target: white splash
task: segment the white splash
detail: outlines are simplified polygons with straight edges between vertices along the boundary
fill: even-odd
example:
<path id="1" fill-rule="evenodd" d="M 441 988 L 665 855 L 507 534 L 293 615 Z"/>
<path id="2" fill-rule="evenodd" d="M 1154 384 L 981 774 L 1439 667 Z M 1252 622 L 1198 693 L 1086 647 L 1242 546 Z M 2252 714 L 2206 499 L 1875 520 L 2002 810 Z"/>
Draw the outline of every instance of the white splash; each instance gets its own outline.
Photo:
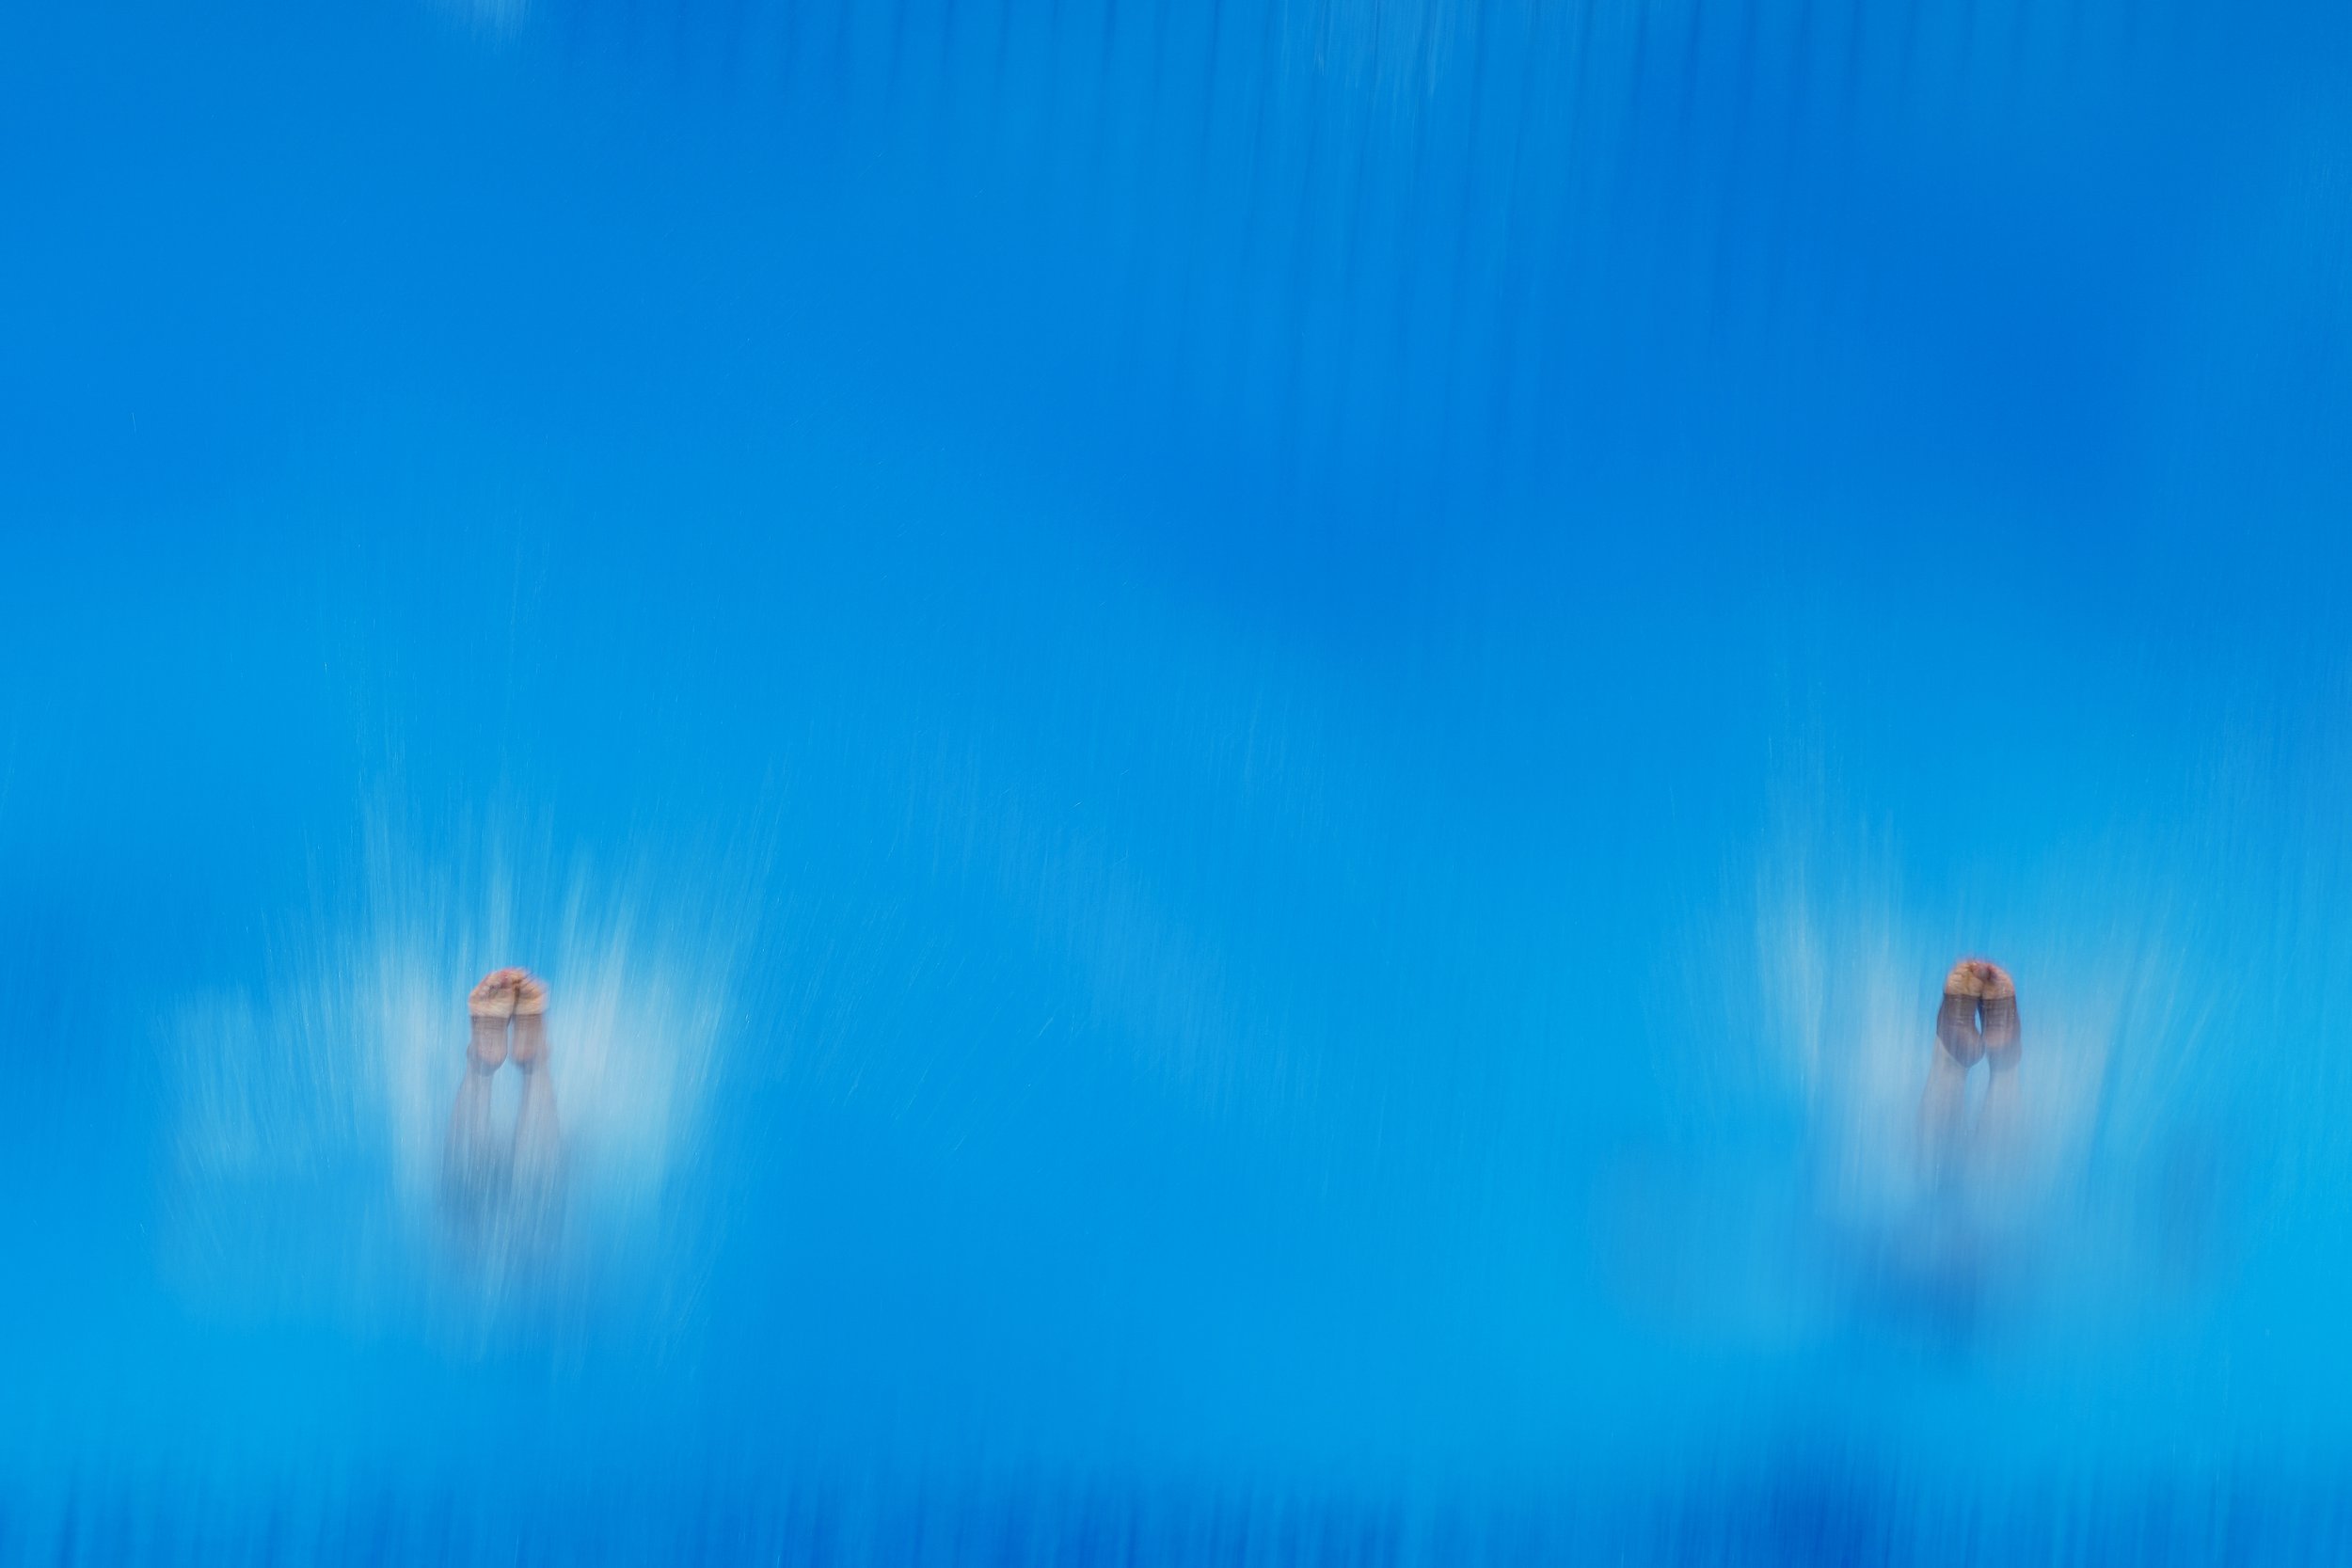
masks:
<path id="1" fill-rule="evenodd" d="M 1817 859 L 1793 853 L 1771 863 L 1756 881 L 1754 971 L 1736 979 L 1731 1007 L 1748 1004 L 1757 1078 L 1802 1107 L 1808 1160 L 1801 1179 L 1827 1250 L 1899 1294 L 1977 1302 L 2133 1292 L 2131 1259 L 2162 1217 L 2138 1210 L 2139 1148 L 2162 1122 L 2169 1095 L 2158 1063 L 2185 1061 L 2197 1033 L 2176 978 L 2186 972 L 2151 903 L 2102 880 L 2060 878 L 1979 920 L 1914 907 L 1892 870 L 1848 863 L 1824 875 Z M 2016 977 L 2025 1040 L 2012 1121 L 1999 1131 L 1977 1122 L 1954 1168 L 1923 1158 L 1917 1114 L 1934 1052 L 1933 1020 L 1943 974 L 1953 960 L 1971 954 L 1998 960 Z M 1986 1070 L 1970 1080 L 1968 1117 L 1980 1112 Z M 2087 1263 L 2095 1251 L 2111 1278 L 2092 1278 Z M 2104 1187 L 2091 1180 L 2094 1164 L 2117 1179 Z"/>
<path id="2" fill-rule="evenodd" d="M 580 870 L 558 877 L 541 855 L 523 869 L 493 856 L 421 856 L 380 827 L 369 835 L 358 889 L 298 929 L 271 957 L 260 990 L 228 990 L 191 1002 L 170 1026 L 175 1100 L 169 1261 L 190 1291 L 244 1311 L 307 1310 L 366 1322 L 423 1310 L 485 1339 L 516 1314 L 545 1316 L 646 1288 L 672 1307 L 692 1289 L 684 1211 L 728 1029 L 749 902 L 740 895 L 694 906 L 649 870 L 611 882 Z M 563 1124 L 570 1189 L 564 1235 L 550 1257 L 468 1256 L 451 1245 L 439 1199 L 444 1134 L 465 1059 L 467 990 L 484 971 L 511 962 L 533 969 L 550 985 L 550 1066 Z M 493 1100 L 500 1127 L 512 1127 L 516 1075 L 502 1069 Z"/>

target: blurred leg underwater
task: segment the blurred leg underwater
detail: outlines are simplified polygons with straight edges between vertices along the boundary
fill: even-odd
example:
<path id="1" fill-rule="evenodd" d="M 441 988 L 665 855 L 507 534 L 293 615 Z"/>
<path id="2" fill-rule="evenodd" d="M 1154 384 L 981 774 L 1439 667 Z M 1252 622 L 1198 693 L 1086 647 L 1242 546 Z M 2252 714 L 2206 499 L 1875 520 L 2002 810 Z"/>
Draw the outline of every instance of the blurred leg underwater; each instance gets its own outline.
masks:
<path id="1" fill-rule="evenodd" d="M 1965 1157 L 1995 1158 L 2014 1131 L 2017 1067 L 2022 1055 L 2022 1037 L 2013 981 L 2002 967 L 1982 958 L 1963 958 L 1948 972 L 1936 1022 L 1936 1046 L 1919 1112 L 1921 1157 L 1931 1176 L 1943 1176 Z M 1974 1129 L 1964 1126 L 1966 1079 L 1979 1058 L 1985 1062 L 1990 1078 Z"/>
<path id="2" fill-rule="evenodd" d="M 453 1233 L 471 1252 L 501 1245 L 526 1259 L 551 1250 L 560 1234 L 564 1194 L 564 1161 L 546 1027 L 548 992 L 543 982 L 523 969 L 504 967 L 485 976 L 468 997 L 471 1035 L 465 1072 L 453 1106 L 444 1151 L 443 1198 Z M 511 1140 L 501 1140 L 492 1126 L 491 1089 L 497 1071 L 511 1059 L 522 1077 L 522 1097 Z"/>

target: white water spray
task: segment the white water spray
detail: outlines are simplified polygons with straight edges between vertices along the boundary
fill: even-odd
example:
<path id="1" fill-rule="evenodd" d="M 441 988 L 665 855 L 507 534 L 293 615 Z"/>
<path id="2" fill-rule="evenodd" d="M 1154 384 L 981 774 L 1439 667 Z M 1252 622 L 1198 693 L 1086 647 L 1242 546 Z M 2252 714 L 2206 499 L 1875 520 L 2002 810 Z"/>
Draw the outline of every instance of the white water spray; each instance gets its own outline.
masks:
<path id="1" fill-rule="evenodd" d="M 421 1310 L 484 1346 L 522 1323 L 580 1323 L 591 1309 L 628 1299 L 674 1323 L 692 1291 L 698 1227 L 690 1196 L 705 1145 L 707 1108 L 732 1025 L 748 903 L 743 895 L 694 905 L 650 867 L 617 879 L 553 871 L 551 857 L 423 856 L 381 829 L 370 835 L 361 886 L 276 947 L 261 991 L 226 991 L 191 1002 L 171 1025 L 175 1081 L 169 1262 L 190 1292 L 241 1311 L 325 1313 L 382 1327 Z M 453 1244 L 439 1198 L 445 1129 L 464 1065 L 467 990 L 482 972 L 506 962 L 528 962 L 552 988 L 548 1030 L 570 1186 L 564 1229 L 549 1254 L 526 1258 L 503 1243 L 471 1255 Z M 497 1084 L 493 1119 L 511 1129 L 516 1095 L 511 1071 Z"/>

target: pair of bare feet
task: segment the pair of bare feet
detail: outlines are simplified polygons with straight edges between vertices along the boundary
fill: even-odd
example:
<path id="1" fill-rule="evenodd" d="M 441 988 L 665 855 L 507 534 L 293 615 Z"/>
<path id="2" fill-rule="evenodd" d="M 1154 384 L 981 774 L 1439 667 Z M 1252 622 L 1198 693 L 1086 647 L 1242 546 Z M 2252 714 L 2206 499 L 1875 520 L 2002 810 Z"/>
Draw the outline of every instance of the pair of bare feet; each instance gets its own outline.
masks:
<path id="1" fill-rule="evenodd" d="M 453 1103 L 445 1150 L 444 1179 L 447 1195 L 461 1216 L 478 1218 L 501 1200 L 514 1200 L 520 1219 L 544 1225 L 551 1210 L 561 1179 L 561 1140 L 548 1060 L 547 1028 L 548 989 L 537 977 L 519 968 L 501 968 L 485 976 L 468 996 L 470 1029 L 467 1072 Z M 511 1144 L 501 1144 L 491 1127 L 491 1089 L 496 1073 L 509 1059 L 521 1071 L 523 1088 Z"/>
<path id="2" fill-rule="evenodd" d="M 1920 1108 L 1921 1152 L 1931 1170 L 1940 1172 L 1962 1148 L 1967 1077 L 1979 1058 L 1987 1064 L 1988 1084 L 1972 1141 L 1977 1149 L 1995 1149 L 2010 1135 L 2015 1116 L 2017 1066 L 2022 1054 L 2022 1037 L 2014 984 L 2005 969 L 1984 958 L 1963 958 L 1947 974 L 1936 1023 L 1937 1047 Z"/>
<path id="3" fill-rule="evenodd" d="M 535 1072 L 545 1063 L 547 1052 L 545 1027 L 548 993 L 545 984 L 526 970 L 511 967 L 496 970 L 485 975 L 469 994 L 469 1012 L 473 1035 L 469 1049 L 469 1065 L 475 1073 L 492 1074 L 510 1057 L 525 1074 Z"/>

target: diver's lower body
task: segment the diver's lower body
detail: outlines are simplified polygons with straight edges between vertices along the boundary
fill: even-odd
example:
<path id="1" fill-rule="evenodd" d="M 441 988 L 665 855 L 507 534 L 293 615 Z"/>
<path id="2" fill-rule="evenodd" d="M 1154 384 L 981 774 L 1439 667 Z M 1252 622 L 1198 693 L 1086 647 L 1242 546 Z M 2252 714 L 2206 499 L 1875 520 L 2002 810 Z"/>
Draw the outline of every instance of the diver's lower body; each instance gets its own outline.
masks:
<path id="1" fill-rule="evenodd" d="M 509 967 L 486 974 L 468 997 L 470 1031 L 466 1071 L 453 1106 L 444 1153 L 443 1197 L 452 1220 L 463 1234 L 480 1240 L 495 1234 L 528 1254 L 550 1249 L 561 1227 L 564 1186 L 564 1157 L 546 1034 L 547 987 L 528 972 Z M 499 1139 L 491 1121 L 492 1085 L 497 1073 L 510 1059 L 522 1076 L 522 1096 L 511 1139 Z"/>
<path id="2" fill-rule="evenodd" d="M 1994 1154 L 2014 1136 L 2017 1097 L 2017 1068 L 2022 1055 L 2022 1038 L 2014 986 L 2007 972 L 1984 958 L 1963 958 L 1947 974 L 1937 1018 L 1935 1053 L 1918 1114 L 1922 1154 L 1929 1170 L 1941 1175 L 1963 1153 Z M 1965 1127 L 1966 1079 L 1979 1059 L 1987 1064 L 1988 1085 L 1974 1130 Z"/>

